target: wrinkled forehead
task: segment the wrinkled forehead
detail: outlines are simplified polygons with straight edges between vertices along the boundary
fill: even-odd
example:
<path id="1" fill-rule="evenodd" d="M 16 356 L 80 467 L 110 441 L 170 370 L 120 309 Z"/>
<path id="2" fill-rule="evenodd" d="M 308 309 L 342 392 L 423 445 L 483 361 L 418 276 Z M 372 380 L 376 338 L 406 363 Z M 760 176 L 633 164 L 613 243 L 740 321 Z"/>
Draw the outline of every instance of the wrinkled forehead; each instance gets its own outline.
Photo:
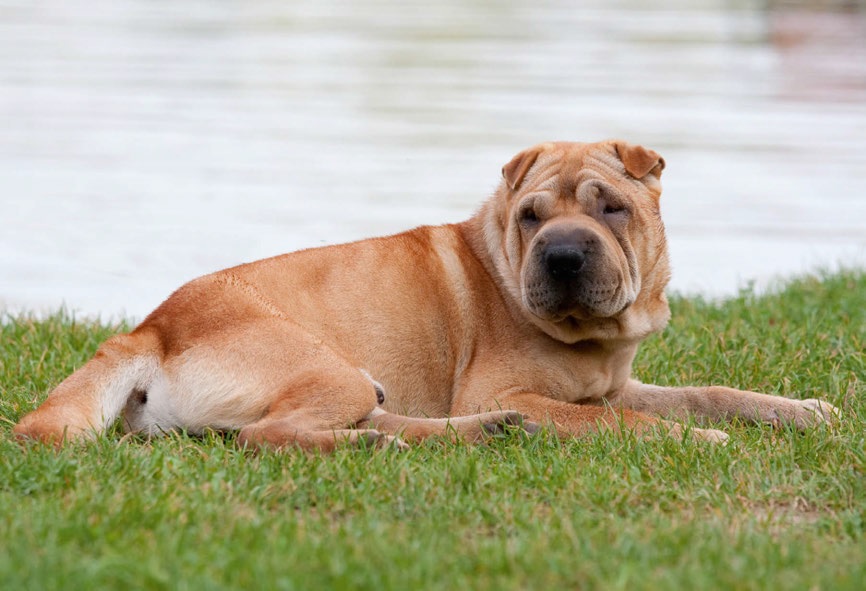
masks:
<path id="1" fill-rule="evenodd" d="M 602 181 L 617 185 L 626 184 L 642 187 L 641 182 L 629 176 L 623 163 L 619 158 L 614 147 L 606 144 L 550 144 L 539 156 L 531 184 L 534 190 L 550 190 L 556 192 L 574 193 L 582 184 L 591 181 Z"/>

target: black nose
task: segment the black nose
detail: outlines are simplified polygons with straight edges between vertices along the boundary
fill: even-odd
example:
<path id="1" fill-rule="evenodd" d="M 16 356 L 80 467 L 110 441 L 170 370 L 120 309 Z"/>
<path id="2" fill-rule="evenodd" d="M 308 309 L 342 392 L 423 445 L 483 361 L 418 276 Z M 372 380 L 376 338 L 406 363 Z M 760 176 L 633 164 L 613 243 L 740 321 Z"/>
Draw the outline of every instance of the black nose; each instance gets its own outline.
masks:
<path id="1" fill-rule="evenodd" d="M 544 264 L 550 276 L 559 281 L 567 281 L 576 278 L 584 265 L 586 258 L 585 253 L 579 248 L 574 245 L 553 245 L 548 247 L 544 254 Z"/>

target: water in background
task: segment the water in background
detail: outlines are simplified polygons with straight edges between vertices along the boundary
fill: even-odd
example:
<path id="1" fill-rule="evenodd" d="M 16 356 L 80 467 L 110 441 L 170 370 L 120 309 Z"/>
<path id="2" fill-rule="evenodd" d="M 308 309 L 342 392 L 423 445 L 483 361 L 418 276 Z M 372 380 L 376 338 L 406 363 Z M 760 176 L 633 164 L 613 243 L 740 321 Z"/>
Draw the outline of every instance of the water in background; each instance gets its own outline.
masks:
<path id="1" fill-rule="evenodd" d="M 550 0 L 336 1 L 59 0 L 0 2 L 0 307 L 45 310 L 65 305 L 87 314 L 143 316 L 181 283 L 204 272 L 294 249 L 466 218 L 497 184 L 501 165 L 525 146 L 550 139 L 591 140 L 617 136 L 652 147 L 666 157 L 663 204 L 674 264 L 673 289 L 716 296 L 733 293 L 742 285 L 838 262 L 863 265 L 866 251 L 866 8 L 839 13 L 766 8 L 765 2 L 622 2 Z"/>

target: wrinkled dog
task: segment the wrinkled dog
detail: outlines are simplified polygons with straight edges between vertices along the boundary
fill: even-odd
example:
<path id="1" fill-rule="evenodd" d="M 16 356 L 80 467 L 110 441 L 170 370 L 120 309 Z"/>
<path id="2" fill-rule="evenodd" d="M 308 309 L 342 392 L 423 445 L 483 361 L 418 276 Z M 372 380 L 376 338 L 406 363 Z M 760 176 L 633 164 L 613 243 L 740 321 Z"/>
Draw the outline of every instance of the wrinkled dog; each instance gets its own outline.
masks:
<path id="1" fill-rule="evenodd" d="M 560 435 L 581 435 L 603 427 L 683 433 L 680 424 L 661 419 L 706 418 L 791 423 L 800 428 L 835 418 L 835 408 L 818 400 L 796 400 L 721 387 L 665 387 L 645 385 L 631 378 L 631 366 L 640 340 L 666 326 L 670 312 L 664 292 L 670 273 L 663 225 L 659 214 L 660 178 L 665 162 L 655 151 L 621 141 L 595 143 L 547 143 L 522 151 L 503 167 L 501 185 L 472 218 L 460 224 L 417 228 L 402 234 L 292 253 L 236 267 L 195 279 L 175 292 L 131 333 L 110 338 L 85 365 L 60 384 L 40 407 L 24 417 L 14 430 L 17 436 L 58 443 L 98 434 L 121 415 L 128 430 L 154 434 L 181 427 L 191 432 L 238 429 L 240 444 L 330 450 L 340 441 L 401 444 L 433 435 L 459 436 L 474 440 L 507 424 L 553 424 Z M 724 442 L 724 432 L 695 428 L 688 433 L 697 438 Z"/>

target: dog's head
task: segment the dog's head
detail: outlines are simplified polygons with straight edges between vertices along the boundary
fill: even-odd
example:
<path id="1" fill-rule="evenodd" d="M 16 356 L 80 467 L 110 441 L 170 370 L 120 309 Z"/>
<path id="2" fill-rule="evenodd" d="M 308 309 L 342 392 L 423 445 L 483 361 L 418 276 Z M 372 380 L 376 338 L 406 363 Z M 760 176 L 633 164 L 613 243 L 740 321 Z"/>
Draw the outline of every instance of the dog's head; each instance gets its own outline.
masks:
<path id="1" fill-rule="evenodd" d="M 640 338 L 663 327 L 669 316 L 664 290 L 670 276 L 665 234 L 659 211 L 660 177 L 665 162 L 654 150 L 614 140 L 594 144 L 564 143 L 541 144 L 521 152 L 502 168 L 503 181 L 488 206 L 484 232 L 499 275 L 528 318 L 552 337 L 568 343 L 591 338 Z"/>

